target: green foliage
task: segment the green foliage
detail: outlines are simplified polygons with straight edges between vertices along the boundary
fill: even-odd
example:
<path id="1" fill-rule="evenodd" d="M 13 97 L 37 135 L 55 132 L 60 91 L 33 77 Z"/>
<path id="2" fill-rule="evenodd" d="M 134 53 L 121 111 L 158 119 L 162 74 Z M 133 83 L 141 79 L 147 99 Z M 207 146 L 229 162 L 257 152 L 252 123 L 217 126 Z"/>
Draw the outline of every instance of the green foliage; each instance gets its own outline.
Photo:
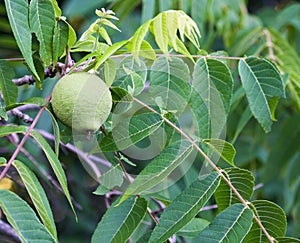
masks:
<path id="1" fill-rule="evenodd" d="M 51 242 L 57 242 L 51 235 L 47 229 L 40 222 L 35 213 L 26 202 L 19 197 L 13 193 L 5 190 L 0 190 L 0 202 L 1 208 L 8 219 L 8 220 L 15 230 L 23 242 L 32 242 L 36 241 Z"/>
<path id="2" fill-rule="evenodd" d="M 147 201 L 143 198 L 132 197 L 132 198 L 127 199 L 124 203 L 117 207 L 114 203 L 103 217 L 103 218 L 98 225 L 93 235 L 91 242 L 95 243 L 100 241 L 109 242 L 126 242 L 130 236 L 143 219 L 146 213 L 147 209 Z"/>
<path id="3" fill-rule="evenodd" d="M 5 0 L 5 8 L 0 6 L 9 19 L 3 25 L 14 38 L 20 52 L 20 58 L 0 59 L 0 141 L 1 159 L 0 187 L 4 187 L 2 179 L 7 176 L 13 183 L 7 190 L 0 190 L 0 208 L 6 216 L 2 219 L 23 242 L 45 241 L 120 242 L 298 242 L 300 210 L 299 150 L 300 60 L 300 35 L 299 4 L 294 4 L 283 9 L 262 11 L 256 15 L 249 15 L 245 1 L 229 0 L 141 1 L 121 0 L 81 1 L 65 0 L 61 10 L 56 0 Z M 51 109 L 51 95 L 56 79 L 77 71 L 95 73 L 103 80 L 111 92 L 113 104 L 109 117 L 97 131 L 79 134 L 62 124 Z M 62 192 L 71 208 L 65 206 L 60 196 Z"/>

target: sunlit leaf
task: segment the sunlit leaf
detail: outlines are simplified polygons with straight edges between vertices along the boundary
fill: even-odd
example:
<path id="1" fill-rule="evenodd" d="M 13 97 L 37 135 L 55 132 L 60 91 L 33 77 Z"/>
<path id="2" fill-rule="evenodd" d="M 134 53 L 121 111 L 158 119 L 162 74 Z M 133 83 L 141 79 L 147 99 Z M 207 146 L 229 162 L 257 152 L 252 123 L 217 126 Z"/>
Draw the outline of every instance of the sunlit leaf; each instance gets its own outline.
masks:
<path id="1" fill-rule="evenodd" d="M 204 139 L 203 142 L 208 145 L 211 149 L 219 155 L 227 162 L 233 166 L 234 166 L 234 160 L 236 152 L 236 151 L 232 144 L 220 139 Z"/>
<path id="2" fill-rule="evenodd" d="M 98 59 L 97 57 L 97 61 L 94 68 L 96 70 L 112 55 L 121 48 L 127 44 L 128 40 L 122 40 L 124 41 L 117 42 L 112 45 L 109 47 L 107 49 Z"/>

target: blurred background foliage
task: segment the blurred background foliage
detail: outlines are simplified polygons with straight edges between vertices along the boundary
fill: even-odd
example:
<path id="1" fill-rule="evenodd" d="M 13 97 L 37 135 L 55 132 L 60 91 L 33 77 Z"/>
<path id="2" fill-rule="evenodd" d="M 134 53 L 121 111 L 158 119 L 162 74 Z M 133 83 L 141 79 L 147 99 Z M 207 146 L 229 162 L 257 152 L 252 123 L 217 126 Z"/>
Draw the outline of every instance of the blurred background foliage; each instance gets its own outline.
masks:
<path id="1" fill-rule="evenodd" d="M 160 12 L 169 9 L 181 9 L 190 15 L 197 23 L 201 31 L 202 38 L 200 40 L 201 48 L 209 53 L 215 51 L 224 50 L 231 56 L 235 54 L 235 44 L 240 35 L 259 26 L 267 26 L 276 29 L 291 44 L 298 54 L 300 53 L 300 4 L 295 1 L 281 1 L 269 0 L 259 1 L 251 0 L 247 1 L 241 0 L 114 0 L 60 0 L 59 4 L 67 18 L 76 31 L 79 37 L 97 17 L 94 13 L 95 9 L 105 8 L 114 10 L 120 19 L 116 24 L 123 32 L 110 31 L 113 42 L 130 38 L 140 25 Z M 277 120 L 269 134 L 265 134 L 260 126 L 252 117 L 238 138 L 233 142 L 237 152 L 236 165 L 249 169 L 255 174 L 257 184 L 261 185 L 256 191 L 254 198 L 263 198 L 276 202 L 288 213 L 288 236 L 300 237 L 300 120 L 300 113 L 289 98 L 280 102 L 276 116 Z M 91 194 L 97 187 L 96 182 L 88 175 L 75 154 L 68 150 L 63 150 L 60 155 L 60 159 L 66 168 L 71 192 L 77 203 L 79 221 L 77 224 L 62 194 L 49 185 L 47 192 L 55 215 L 61 242 L 88 242 L 95 227 L 101 216 L 106 210 L 104 198 Z M 0 58 L 12 58 L 20 56 L 6 17 L 4 1 L 0 0 Z M 56 82 L 44 82 L 44 86 L 41 91 L 29 86 L 19 88 L 19 99 L 23 100 L 34 95 L 46 97 Z M 234 133 L 244 109 L 241 103 L 229 116 L 227 135 L 227 140 L 231 142 L 234 138 Z M 186 176 L 168 190 L 175 196 L 185 184 L 189 184 L 196 171 L 193 167 Z M 25 147 L 33 156 L 37 163 L 43 166 L 44 156 L 34 143 L 27 143 Z M 15 148 L 8 141 L 0 140 L 0 156 L 9 155 Z M 51 120 L 48 115 L 44 114 L 37 127 L 47 131 L 51 132 Z M 21 153 L 22 161 L 26 161 L 31 168 L 35 168 L 31 158 Z M 12 189 L 25 194 L 24 188 L 16 180 Z M 24 75 L 27 71 L 24 66 L 16 67 L 16 73 L 20 76 Z M 10 118 L 10 122 L 23 123 L 17 119 Z M 202 214 L 214 216 L 210 211 Z M 33 109 L 29 115 L 34 115 L 35 111 Z"/>

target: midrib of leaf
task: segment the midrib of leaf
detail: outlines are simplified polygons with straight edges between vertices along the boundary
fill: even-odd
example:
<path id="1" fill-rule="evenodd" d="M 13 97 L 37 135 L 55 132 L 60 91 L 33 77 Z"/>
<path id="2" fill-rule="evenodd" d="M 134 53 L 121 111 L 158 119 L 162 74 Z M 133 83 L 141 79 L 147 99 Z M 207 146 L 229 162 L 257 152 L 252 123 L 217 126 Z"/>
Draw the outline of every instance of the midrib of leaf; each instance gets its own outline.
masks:
<path id="1" fill-rule="evenodd" d="M 231 227 L 229 227 L 226 234 L 224 234 L 224 235 L 220 242 L 222 242 L 222 240 L 226 238 L 228 234 L 234 227 L 234 224 L 235 226 L 237 222 L 238 222 L 242 215 L 245 210 L 249 210 L 248 208 L 244 207 L 242 211 L 241 211 L 239 215 L 233 223 Z"/>
<path id="2" fill-rule="evenodd" d="M 207 187 L 207 188 L 194 204 L 189 207 L 189 210 L 185 211 L 177 221 L 174 221 L 173 226 L 167 230 L 164 234 L 159 237 L 160 238 L 155 240 L 157 241 L 159 240 L 161 241 L 167 235 L 169 238 L 169 231 L 170 231 L 175 228 L 176 228 L 177 224 L 188 215 L 193 213 L 190 213 L 197 207 L 199 207 L 199 202 L 205 197 L 207 197 L 207 193 L 211 190 L 211 188 L 215 187 L 216 190 L 217 186 L 216 187 L 215 183 L 217 180 L 220 181 L 220 177 L 215 171 L 215 176 L 214 180 L 211 181 L 209 187 Z M 172 202 L 176 203 L 176 199 L 180 197 L 183 194 L 181 194 Z M 206 198 L 208 199 L 203 203 L 203 206 L 206 202 L 210 197 Z M 204 180 L 207 179 L 206 177 Z M 189 190 L 189 188 L 186 189 Z M 194 214 L 193 217 L 195 216 Z M 153 232 L 155 232 L 154 230 Z M 188 202 L 187 203 L 188 205 Z M 202 205 L 201 206 L 202 208 Z M 158 225 L 159 227 L 159 224 Z"/>
<path id="3" fill-rule="evenodd" d="M 37 0 L 32 0 L 30 3 L 30 21 L 32 30 L 36 35 L 39 40 L 40 44 L 40 54 L 46 66 L 50 65 L 52 58 L 52 48 L 53 32 L 55 25 L 55 16 L 52 3 L 48 1 L 41 2 Z M 44 5 L 44 10 L 40 5 L 40 4 Z M 47 5 L 44 4 L 49 4 Z"/>
<path id="4" fill-rule="evenodd" d="M 159 127 L 158 125 L 162 124 L 164 122 L 161 120 L 159 120 L 154 123 L 151 124 L 153 125 L 147 126 L 147 125 L 147 124 L 143 121 L 140 122 L 144 124 L 145 125 L 146 125 L 144 128 L 139 130 L 139 128 L 135 126 L 132 126 L 132 123 L 131 126 L 133 127 L 138 131 L 134 133 L 130 133 L 130 137 L 133 137 L 144 132 L 148 130 L 150 131 L 157 126 L 158 127 L 157 128 L 153 130 L 155 130 Z M 115 140 L 117 144 L 119 142 L 125 141 L 129 138 L 128 137 L 125 137 L 121 138 L 119 140 Z M 118 131 L 117 129 L 115 132 Z M 120 135 L 122 135 L 121 133 Z"/>

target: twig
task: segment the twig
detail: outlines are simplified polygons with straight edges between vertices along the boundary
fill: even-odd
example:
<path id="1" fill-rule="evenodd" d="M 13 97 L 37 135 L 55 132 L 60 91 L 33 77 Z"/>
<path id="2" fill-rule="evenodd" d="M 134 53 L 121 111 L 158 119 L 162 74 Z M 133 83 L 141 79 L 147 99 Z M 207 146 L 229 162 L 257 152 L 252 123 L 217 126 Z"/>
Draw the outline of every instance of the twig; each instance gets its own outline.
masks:
<path id="1" fill-rule="evenodd" d="M 109 200 L 110 200 L 112 196 L 116 195 L 118 196 L 124 194 L 121 192 L 117 191 L 113 190 L 115 191 L 111 191 L 105 194 L 105 205 L 107 209 L 110 208 L 110 204 Z"/>
<path id="2" fill-rule="evenodd" d="M 7 163 L 3 171 L 1 172 L 0 177 L 0 181 L 4 178 L 9 169 L 13 162 L 16 158 L 20 151 L 30 134 L 30 133 L 33 129 L 37 123 L 43 112 L 45 110 L 49 103 L 51 98 L 51 94 L 50 96 L 48 96 L 46 100 L 46 104 L 41 108 L 34 119 L 32 123 L 28 128 L 24 136 L 14 152 L 10 159 Z"/>
<path id="3" fill-rule="evenodd" d="M 266 39 L 266 44 L 268 48 L 270 58 L 275 64 L 276 62 L 276 58 L 274 54 L 273 45 L 272 39 L 270 34 L 269 30 L 265 28 L 263 31 L 264 35 L 265 33 Z"/>
<path id="4" fill-rule="evenodd" d="M 218 59 L 223 59 L 236 60 L 240 60 L 245 58 L 243 57 L 238 57 L 224 56 L 206 55 L 191 55 L 191 57 L 196 58 Z M 128 56 L 132 56 L 132 54 L 130 53 L 126 54 L 125 52 L 125 54 L 113 55 L 109 57 L 112 58 L 120 58 Z M 182 54 L 180 54 L 168 53 L 168 56 L 171 57 L 180 57 L 187 58 L 187 56 Z M 162 57 L 166 56 L 166 54 L 156 54 L 156 57 Z"/>
<path id="5" fill-rule="evenodd" d="M 111 168 L 111 163 L 99 157 L 92 155 L 89 156 L 88 153 L 86 153 L 80 150 L 73 145 L 69 143 L 65 144 L 60 141 L 60 146 L 69 150 L 75 153 L 80 157 L 85 160 L 88 159 L 101 164 L 109 168 Z M 46 139 L 54 141 L 55 139 L 54 135 L 51 134 L 46 131 L 39 129 L 36 130 Z"/>
<path id="6" fill-rule="evenodd" d="M 26 123 L 27 123 L 31 124 L 33 121 L 33 120 L 29 115 L 25 114 L 22 112 L 17 108 L 16 108 L 12 110 L 11 109 L 11 113 L 22 120 Z"/>
<path id="7" fill-rule="evenodd" d="M 17 79 L 13 79 L 12 81 L 15 85 L 19 86 L 27 84 L 32 85 L 35 83 L 34 77 L 31 75 L 26 75 L 22 77 Z M 57 72 L 58 71 L 51 66 L 47 68 L 46 68 L 44 72 L 44 78 L 51 78 L 55 77 L 55 76 Z"/>
<path id="8" fill-rule="evenodd" d="M 176 131 L 180 134 L 192 144 L 193 146 L 203 157 L 210 165 L 219 175 L 228 185 L 238 198 L 245 207 L 250 209 L 248 203 L 241 195 L 228 179 L 222 172 L 222 170 L 218 168 L 215 164 L 208 156 L 198 145 L 198 144 L 183 131 L 170 121 L 155 110 L 140 100 L 134 97 L 133 100 L 139 104 L 146 108 L 153 113 L 161 115 L 162 119 Z M 275 243 L 273 238 L 268 232 L 261 222 L 259 218 L 254 214 L 254 218 L 268 239 L 271 243 Z"/>
<path id="9" fill-rule="evenodd" d="M 1 232 L 6 235 L 13 239 L 14 241 L 14 242 L 18 243 L 22 241 L 20 239 L 16 232 L 11 226 L 0 219 L 0 232 Z"/>

